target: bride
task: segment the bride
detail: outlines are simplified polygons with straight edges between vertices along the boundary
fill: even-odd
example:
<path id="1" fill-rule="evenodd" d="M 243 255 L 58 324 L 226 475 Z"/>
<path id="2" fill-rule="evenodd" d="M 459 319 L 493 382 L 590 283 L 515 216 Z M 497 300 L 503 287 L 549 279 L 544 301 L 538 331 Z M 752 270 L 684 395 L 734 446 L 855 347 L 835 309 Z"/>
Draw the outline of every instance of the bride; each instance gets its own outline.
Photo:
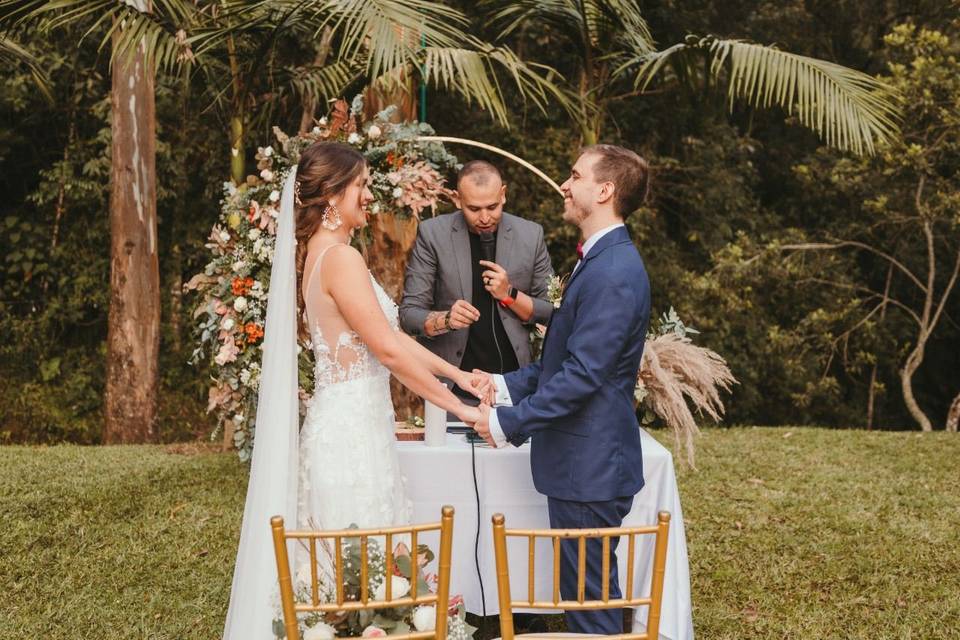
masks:
<path id="1" fill-rule="evenodd" d="M 479 409 L 463 404 L 436 376 L 445 377 L 482 398 L 490 391 L 485 379 L 459 370 L 399 331 L 397 307 L 368 271 L 362 255 L 348 244 L 355 230 L 366 225 L 367 207 L 374 199 L 368 187 L 369 171 L 363 156 L 350 146 L 322 141 L 307 148 L 287 178 L 282 195 L 269 294 L 254 445 L 249 482 L 224 638 L 230 640 L 271 638 L 275 612 L 271 601 L 277 580 L 269 520 L 275 514 L 300 528 L 342 529 L 352 525 L 374 527 L 409 523 L 410 512 L 394 446 L 394 420 L 388 380 L 391 373 L 413 392 L 472 424 L 479 418 Z M 309 338 L 315 356 L 314 389 L 301 430 L 299 424 L 297 353 L 297 337 Z"/>

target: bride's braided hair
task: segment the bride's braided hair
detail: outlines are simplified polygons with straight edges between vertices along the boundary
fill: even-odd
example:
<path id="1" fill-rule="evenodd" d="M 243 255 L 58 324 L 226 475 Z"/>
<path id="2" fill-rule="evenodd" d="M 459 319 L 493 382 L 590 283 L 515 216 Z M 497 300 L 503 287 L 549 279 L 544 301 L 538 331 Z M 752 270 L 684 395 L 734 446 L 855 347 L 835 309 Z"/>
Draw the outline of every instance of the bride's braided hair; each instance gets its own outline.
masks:
<path id="1" fill-rule="evenodd" d="M 330 198 L 343 192 L 350 183 L 362 173 L 366 163 L 364 156 L 355 149 L 347 145 L 333 142 L 316 142 L 302 152 L 297 168 L 295 219 L 296 252 L 295 257 L 298 332 L 305 338 L 308 334 L 303 318 L 305 306 L 302 288 L 308 240 L 320 229 L 323 214 Z"/>

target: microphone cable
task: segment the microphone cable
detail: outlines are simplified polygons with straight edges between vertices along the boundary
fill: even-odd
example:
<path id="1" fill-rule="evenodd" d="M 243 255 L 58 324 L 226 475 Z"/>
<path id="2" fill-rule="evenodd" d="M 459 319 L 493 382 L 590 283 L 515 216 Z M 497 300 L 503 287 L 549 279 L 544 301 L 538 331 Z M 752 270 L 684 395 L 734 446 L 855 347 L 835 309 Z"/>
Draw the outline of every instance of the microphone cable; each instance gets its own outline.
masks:
<path id="1" fill-rule="evenodd" d="M 476 460 L 476 442 L 470 438 L 471 450 L 471 461 L 475 493 L 477 513 L 477 525 L 475 537 L 475 565 L 480 589 L 482 610 L 481 629 L 483 633 L 483 637 L 486 637 L 487 614 L 485 598 L 485 594 L 479 560 L 479 545 L 481 521 L 481 506 L 479 493 Z"/>

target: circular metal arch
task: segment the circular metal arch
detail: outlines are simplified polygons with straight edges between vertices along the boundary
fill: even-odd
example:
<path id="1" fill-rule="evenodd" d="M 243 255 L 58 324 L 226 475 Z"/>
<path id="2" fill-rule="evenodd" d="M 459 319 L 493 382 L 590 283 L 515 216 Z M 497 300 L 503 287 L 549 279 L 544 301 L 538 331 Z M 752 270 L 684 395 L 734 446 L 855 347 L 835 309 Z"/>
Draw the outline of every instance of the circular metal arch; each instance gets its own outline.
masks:
<path id="1" fill-rule="evenodd" d="M 425 142 L 437 142 L 461 144 L 472 146 L 487 150 L 496 153 L 514 161 L 528 169 L 544 180 L 562 197 L 563 194 L 558 184 L 542 171 L 530 163 L 511 153 L 497 147 L 484 143 L 463 138 L 443 136 L 421 136 L 416 139 Z"/>

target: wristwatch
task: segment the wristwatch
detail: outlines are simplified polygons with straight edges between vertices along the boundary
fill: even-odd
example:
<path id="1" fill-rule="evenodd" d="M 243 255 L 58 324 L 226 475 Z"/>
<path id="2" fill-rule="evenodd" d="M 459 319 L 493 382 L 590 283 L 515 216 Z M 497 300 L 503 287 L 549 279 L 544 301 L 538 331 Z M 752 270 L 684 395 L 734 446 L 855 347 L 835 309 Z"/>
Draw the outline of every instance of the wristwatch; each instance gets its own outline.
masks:
<path id="1" fill-rule="evenodd" d="M 508 293 L 507 297 L 500 300 L 499 303 L 502 307 L 508 307 L 515 303 L 519 292 L 515 286 L 511 286 Z"/>

